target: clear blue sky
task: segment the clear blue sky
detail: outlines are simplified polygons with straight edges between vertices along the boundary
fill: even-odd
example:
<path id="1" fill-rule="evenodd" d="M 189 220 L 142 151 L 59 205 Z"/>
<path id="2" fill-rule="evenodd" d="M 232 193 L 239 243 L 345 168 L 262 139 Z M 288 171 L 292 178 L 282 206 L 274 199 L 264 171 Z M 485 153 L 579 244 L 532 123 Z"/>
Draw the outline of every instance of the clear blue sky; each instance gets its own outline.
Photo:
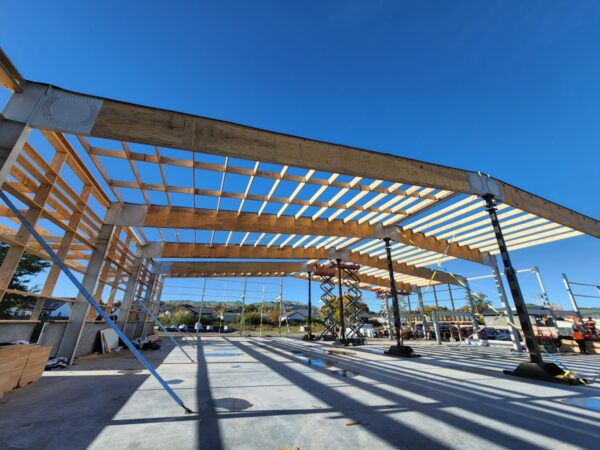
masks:
<path id="1" fill-rule="evenodd" d="M 46 81 L 74 90 L 218 118 L 282 132 L 378 150 L 467 169 L 480 170 L 599 219 L 600 215 L 598 170 L 600 163 L 600 1 L 310 1 L 299 2 L 279 1 L 152 1 L 54 2 L 4 0 L 0 17 L 0 43 L 27 79 Z M 599 283 L 600 243 L 596 239 L 578 238 L 513 253 L 516 267 L 540 266 L 552 298 L 560 304 L 567 301 L 559 276 L 564 270 L 577 280 Z M 305 299 L 302 282 L 286 281 L 286 297 Z M 485 273 L 484 269 L 470 264 L 447 267 L 467 275 Z M 526 279 L 527 298 L 536 292 Z"/>

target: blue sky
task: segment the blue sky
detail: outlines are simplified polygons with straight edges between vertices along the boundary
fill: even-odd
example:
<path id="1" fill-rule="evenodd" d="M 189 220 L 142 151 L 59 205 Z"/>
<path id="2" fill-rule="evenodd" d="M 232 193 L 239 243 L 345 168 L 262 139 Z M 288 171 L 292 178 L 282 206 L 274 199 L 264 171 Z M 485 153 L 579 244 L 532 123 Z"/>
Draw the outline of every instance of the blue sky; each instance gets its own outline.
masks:
<path id="1" fill-rule="evenodd" d="M 489 2 L 459 1 L 267 1 L 171 2 L 168 6 L 158 1 L 53 2 L 4 0 L 0 20 L 0 43 L 26 78 L 50 82 L 69 89 L 213 117 L 292 134 L 357 146 L 484 172 L 596 218 L 600 217 L 600 207 L 593 193 L 599 191 L 600 139 L 600 58 L 600 3 L 592 1 L 507 1 Z M 582 237 L 513 253 L 516 267 L 539 265 L 552 298 L 559 303 L 567 302 L 560 278 L 561 271 L 580 281 L 599 283 L 600 244 L 597 239 Z M 286 281 L 286 298 L 305 299 L 303 282 Z M 456 263 L 446 268 L 468 275 L 483 274 L 486 268 Z M 537 293 L 530 276 L 523 276 L 527 298 Z M 188 283 L 201 286 L 200 279 Z"/>

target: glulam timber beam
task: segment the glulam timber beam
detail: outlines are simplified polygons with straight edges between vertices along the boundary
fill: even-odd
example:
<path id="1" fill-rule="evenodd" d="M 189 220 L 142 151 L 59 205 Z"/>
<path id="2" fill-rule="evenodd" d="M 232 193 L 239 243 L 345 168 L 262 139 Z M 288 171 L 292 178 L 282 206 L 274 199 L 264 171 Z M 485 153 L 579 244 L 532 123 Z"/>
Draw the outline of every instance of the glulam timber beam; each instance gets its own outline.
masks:
<path id="1" fill-rule="evenodd" d="M 175 278 L 216 277 L 273 277 L 287 275 L 298 275 L 306 273 L 311 266 L 301 262 L 172 262 L 161 262 L 156 265 L 153 271 L 166 277 Z M 369 275 L 357 274 L 362 283 L 383 287 L 389 287 L 389 282 L 386 278 L 381 278 Z M 404 290 L 413 290 L 413 287 L 405 283 L 398 283 Z"/>
<path id="2" fill-rule="evenodd" d="M 151 254 L 153 257 L 168 258 L 185 258 L 189 259 L 196 258 L 220 258 L 243 259 L 312 259 L 320 260 L 329 259 L 330 255 L 327 249 L 311 247 L 307 248 L 299 247 L 295 248 L 289 247 L 284 248 L 263 246 L 215 245 L 187 243 L 157 243 L 149 244 L 160 248 L 159 252 Z M 456 278 L 452 275 L 443 271 L 432 270 L 424 267 L 417 267 L 402 263 L 394 262 L 394 273 L 409 275 L 425 279 L 438 283 L 460 285 Z M 349 252 L 349 262 L 355 263 L 364 266 L 387 270 L 387 261 L 383 258 L 379 258 L 356 252 Z"/>
<path id="3" fill-rule="evenodd" d="M 378 288 L 390 289 L 389 279 L 372 276 L 359 273 L 358 275 L 361 285 L 361 289 L 365 289 L 366 286 L 370 287 L 366 290 L 374 290 Z M 399 290 L 410 292 L 416 292 L 418 288 L 409 284 L 397 281 L 396 284 Z M 295 273 L 290 275 L 292 277 L 302 279 L 308 279 L 307 273 Z M 312 277 L 313 281 L 320 281 L 321 277 L 313 274 Z M 336 276 L 331 280 L 335 285 L 340 285 Z"/>
<path id="4" fill-rule="evenodd" d="M 279 216 L 267 214 L 243 213 L 177 207 L 112 204 L 106 219 L 107 223 L 126 226 L 233 231 L 343 237 L 360 238 L 381 238 L 382 228 L 365 223 L 345 222 L 341 220 L 312 219 L 304 217 Z M 394 241 L 415 247 L 483 264 L 492 265 L 492 258 L 487 254 L 471 248 L 399 227 L 387 227 L 384 231 L 389 234 Z"/>
<path id="5" fill-rule="evenodd" d="M 2 84 L 14 92 L 3 112 L 5 117 L 34 127 L 122 141 L 187 150 L 286 166 L 291 166 L 399 183 L 430 187 L 459 193 L 494 196 L 497 200 L 593 236 L 600 237 L 600 221 L 574 211 L 483 174 L 343 145 L 308 139 L 199 116 L 127 103 L 73 92 L 46 84 L 23 81 L 15 76 L 16 68 L 0 66 Z"/>

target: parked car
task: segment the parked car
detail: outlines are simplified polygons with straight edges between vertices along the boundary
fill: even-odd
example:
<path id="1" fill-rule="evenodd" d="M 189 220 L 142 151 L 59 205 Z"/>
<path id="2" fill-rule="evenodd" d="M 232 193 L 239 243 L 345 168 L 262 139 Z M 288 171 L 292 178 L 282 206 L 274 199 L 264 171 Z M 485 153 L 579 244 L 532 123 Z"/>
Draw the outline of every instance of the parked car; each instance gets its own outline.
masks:
<path id="1" fill-rule="evenodd" d="M 498 330 L 491 328 L 486 327 L 484 328 L 480 328 L 478 331 L 478 335 L 479 339 L 488 340 L 496 340 L 498 335 Z M 471 333 L 468 337 L 472 339 L 473 337 L 472 331 Z"/>
<path id="2" fill-rule="evenodd" d="M 496 336 L 496 340 L 509 341 L 512 339 L 510 331 L 506 329 L 500 329 L 499 328 L 498 333 Z"/>

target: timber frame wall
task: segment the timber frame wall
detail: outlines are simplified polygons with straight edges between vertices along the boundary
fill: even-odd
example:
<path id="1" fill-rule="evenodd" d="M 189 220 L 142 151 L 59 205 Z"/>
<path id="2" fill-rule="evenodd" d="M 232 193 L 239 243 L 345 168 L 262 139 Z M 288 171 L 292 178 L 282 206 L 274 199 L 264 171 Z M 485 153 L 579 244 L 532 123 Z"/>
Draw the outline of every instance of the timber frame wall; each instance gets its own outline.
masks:
<path id="1" fill-rule="evenodd" d="M 161 287 L 166 277 L 257 276 L 292 276 L 304 279 L 311 266 L 334 258 L 359 264 L 362 289 L 390 286 L 384 239 L 392 240 L 393 277 L 399 289 L 412 292 L 438 284 L 464 285 L 463 278 L 438 269 L 441 262 L 458 259 L 494 267 L 499 249 L 482 197 L 492 195 L 498 205 L 498 216 L 510 251 L 586 234 L 600 238 L 600 222 L 484 174 L 366 150 L 276 133 L 218 120 L 95 97 L 25 80 L 0 50 L 0 84 L 13 92 L 0 117 L 0 185 L 19 202 L 26 216 L 72 270 L 83 274 L 83 283 L 110 313 L 115 311 L 115 301 L 121 301 L 118 323 L 132 335 L 144 332 L 144 324 L 128 328 L 128 324 L 150 319 L 139 313 L 136 301 L 150 301 L 157 308 Z M 52 297 L 60 271 L 53 266 L 39 294 L 20 293 L 38 298 L 28 326 L 36 323 L 45 299 L 72 302 L 73 312 L 56 352 L 73 356 L 87 327 L 96 319 L 79 296 L 76 300 Z M 0 239 L 11 247 L 0 269 L 0 298 L 8 292 L 8 285 L 23 252 L 48 257 L 4 206 L 0 208 Z M 227 183 L 235 176 L 239 183 Z"/>

